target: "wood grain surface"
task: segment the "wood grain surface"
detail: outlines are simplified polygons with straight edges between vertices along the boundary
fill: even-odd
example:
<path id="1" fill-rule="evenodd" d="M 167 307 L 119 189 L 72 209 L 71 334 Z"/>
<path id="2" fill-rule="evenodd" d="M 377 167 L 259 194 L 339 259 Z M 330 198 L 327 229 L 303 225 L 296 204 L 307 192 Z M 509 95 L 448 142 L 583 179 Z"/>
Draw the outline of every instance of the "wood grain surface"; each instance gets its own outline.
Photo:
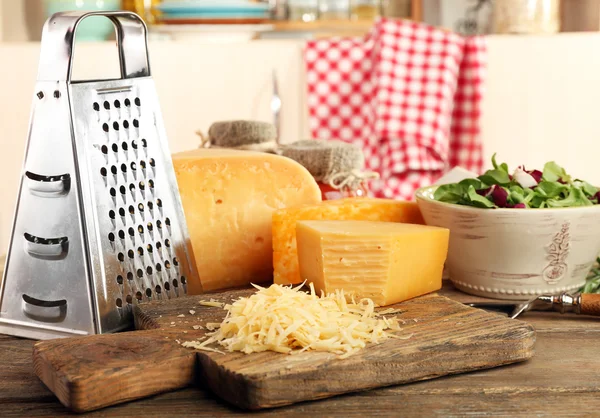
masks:
<path id="1" fill-rule="evenodd" d="M 377 345 L 372 345 L 347 359 L 341 360 L 334 353 L 308 352 L 292 356 L 269 352 L 251 354 L 233 353 L 222 354 L 182 348 L 178 343 L 202 337 L 206 331 L 202 329 L 195 330 L 193 326 L 222 321 L 225 311 L 220 308 L 201 306 L 199 296 L 140 304 L 135 310 L 136 327 L 146 331 L 39 342 L 34 346 L 34 363 L 36 373 L 65 405 L 76 411 L 86 411 L 190 385 L 194 379 L 228 402 L 243 409 L 257 409 L 275 407 L 303 401 L 325 398 L 344 393 L 435 378 L 440 376 L 493 367 L 526 360 L 532 356 L 535 337 L 533 329 L 525 323 L 469 307 L 437 295 L 430 295 L 393 306 L 402 310 L 403 333 L 412 337 L 407 340 L 391 339 Z M 253 290 L 237 290 L 209 296 L 226 304 L 239 297 L 251 295 Z"/>
<path id="2" fill-rule="evenodd" d="M 536 353 L 532 360 L 498 368 L 351 394 L 254 413 L 252 418 L 309 416 L 322 417 L 354 417 L 423 416 L 446 417 L 479 416 L 528 417 L 597 416 L 600 410 L 600 375 L 597 371 L 600 322 L 598 318 L 574 315 L 562 315 L 551 312 L 528 312 L 521 318 L 536 329 Z M 35 375 L 31 362 L 31 354 L 34 341 L 0 335 L 0 403 L 3 417 L 51 417 L 72 415 Z M 94 417 L 233 417 L 242 415 L 242 411 L 220 400 L 207 389 L 200 387 L 192 387 L 104 409 L 84 415 Z M 477 302 L 447 285 L 440 293 L 452 298 L 459 297 L 462 302 Z"/>
<path id="3" fill-rule="evenodd" d="M 588 315 L 600 316 L 600 294 L 581 294 L 581 313 Z"/>

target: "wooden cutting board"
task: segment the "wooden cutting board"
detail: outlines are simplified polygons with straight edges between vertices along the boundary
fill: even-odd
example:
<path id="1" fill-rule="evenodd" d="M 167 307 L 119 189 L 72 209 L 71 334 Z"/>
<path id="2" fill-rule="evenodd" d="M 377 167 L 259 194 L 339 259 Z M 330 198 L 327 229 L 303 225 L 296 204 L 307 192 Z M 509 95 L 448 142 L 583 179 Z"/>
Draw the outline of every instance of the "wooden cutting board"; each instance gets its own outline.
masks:
<path id="1" fill-rule="evenodd" d="M 368 389 L 423 380 L 523 361 L 532 358 L 535 335 L 533 327 L 523 322 L 469 307 L 438 295 L 429 295 L 392 306 L 403 311 L 399 316 L 404 322 L 402 333 L 413 336 L 406 340 L 390 339 L 378 345 L 372 345 L 344 360 L 331 353 L 307 352 L 293 356 L 271 352 L 249 354 L 234 353 L 222 354 L 183 348 L 178 343 L 202 337 L 207 330 L 193 330 L 193 325 L 203 325 L 209 322 L 220 322 L 224 316 L 224 309 L 198 305 L 199 300 L 211 298 L 227 303 L 239 297 L 251 295 L 253 290 L 238 290 L 229 292 L 146 303 L 134 308 L 136 328 L 143 330 L 118 334 L 90 336 L 39 342 L 34 347 L 33 357 L 35 372 L 64 405 L 75 411 L 83 412 L 196 384 L 206 386 L 223 399 L 241 408 L 254 409 L 274 407 Z"/>

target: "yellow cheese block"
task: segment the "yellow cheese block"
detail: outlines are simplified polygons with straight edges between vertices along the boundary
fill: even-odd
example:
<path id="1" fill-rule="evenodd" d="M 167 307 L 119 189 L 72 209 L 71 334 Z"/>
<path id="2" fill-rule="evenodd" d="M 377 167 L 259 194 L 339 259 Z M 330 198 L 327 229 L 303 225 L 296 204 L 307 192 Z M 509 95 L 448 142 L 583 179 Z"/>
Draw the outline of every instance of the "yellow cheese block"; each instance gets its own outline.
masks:
<path id="1" fill-rule="evenodd" d="M 440 289 L 442 284 L 442 273 L 447 254 L 449 238 L 449 229 L 428 226 L 394 223 L 359 221 L 298 221 L 297 226 L 298 257 L 301 277 L 314 285 L 317 290 L 328 293 L 340 290 L 353 293 L 356 298 L 370 298 L 380 306 L 393 304 Z"/>
<path id="2" fill-rule="evenodd" d="M 272 280 L 272 215 L 275 210 L 291 206 L 321 202 L 321 197 L 318 185 L 306 169 L 291 159 L 271 154 L 254 152 L 219 149 L 199 149 L 173 155 L 173 162 L 195 258 L 203 289 L 207 291 L 228 288 Z"/>
<path id="3" fill-rule="evenodd" d="M 416 202 L 407 202 L 385 199 L 363 198 L 349 198 L 339 200 L 325 201 L 315 205 L 304 205 L 300 207 L 292 207 L 276 211 L 273 215 L 273 252 L 274 282 L 281 285 L 290 284 L 297 284 L 302 282 L 299 272 L 296 245 L 296 222 L 300 220 L 356 220 L 394 222 L 417 224 L 425 224 Z"/>

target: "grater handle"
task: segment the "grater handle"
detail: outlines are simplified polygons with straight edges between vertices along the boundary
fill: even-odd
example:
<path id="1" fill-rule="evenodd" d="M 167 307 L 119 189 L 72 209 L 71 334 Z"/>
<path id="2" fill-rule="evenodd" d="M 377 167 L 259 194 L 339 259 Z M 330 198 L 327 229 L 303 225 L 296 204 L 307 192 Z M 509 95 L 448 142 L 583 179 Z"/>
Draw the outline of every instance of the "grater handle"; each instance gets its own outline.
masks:
<path id="1" fill-rule="evenodd" d="M 71 81 L 75 36 L 77 27 L 82 20 L 91 16 L 103 16 L 111 20 L 116 29 L 121 73 L 121 77 L 125 79 L 150 76 L 150 70 L 147 43 L 147 27 L 143 20 L 136 13 L 121 11 L 106 11 L 104 12 L 62 12 L 54 14 L 47 20 L 43 30 L 41 48 L 40 64 L 38 74 L 38 81 Z"/>

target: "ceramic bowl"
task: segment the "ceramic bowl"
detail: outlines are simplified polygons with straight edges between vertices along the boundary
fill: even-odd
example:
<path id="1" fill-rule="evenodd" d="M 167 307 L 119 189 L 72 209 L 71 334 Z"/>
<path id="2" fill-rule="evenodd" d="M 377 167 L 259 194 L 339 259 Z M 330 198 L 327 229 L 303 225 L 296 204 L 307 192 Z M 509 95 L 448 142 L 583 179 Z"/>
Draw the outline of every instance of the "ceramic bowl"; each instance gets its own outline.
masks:
<path id="1" fill-rule="evenodd" d="M 420 188 L 415 195 L 426 224 L 450 229 L 450 241 L 448 257 L 446 264 L 452 281 L 457 288 L 469 294 L 499 299 L 525 300 L 541 294 L 557 294 L 564 291 L 573 292 L 582 286 L 600 251 L 600 205 L 581 207 L 546 209 L 483 209 L 434 201 L 433 196 L 437 186 Z"/>
<path id="2" fill-rule="evenodd" d="M 69 11 L 110 11 L 119 10 L 121 6 L 121 0 L 45 0 L 45 4 L 46 14 L 48 17 L 58 12 Z M 107 18 L 94 16 L 86 19 L 78 26 L 76 37 L 77 41 L 102 41 L 107 39 L 114 31 L 114 25 Z"/>

